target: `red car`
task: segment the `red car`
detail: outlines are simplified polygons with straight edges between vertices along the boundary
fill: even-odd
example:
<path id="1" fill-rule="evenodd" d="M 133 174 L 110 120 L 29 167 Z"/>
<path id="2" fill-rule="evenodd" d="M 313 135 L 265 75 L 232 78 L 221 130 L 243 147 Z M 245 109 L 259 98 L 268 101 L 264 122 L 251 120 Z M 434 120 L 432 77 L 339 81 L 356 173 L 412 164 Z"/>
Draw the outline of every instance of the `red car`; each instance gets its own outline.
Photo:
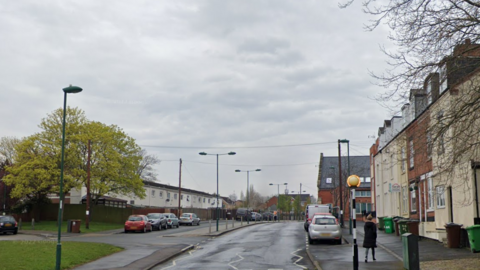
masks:
<path id="1" fill-rule="evenodd" d="M 148 231 L 151 232 L 152 230 L 152 224 L 148 222 L 148 217 L 145 215 L 131 215 L 125 223 L 124 232 L 127 233 L 131 231 L 139 231 L 144 233 Z"/>

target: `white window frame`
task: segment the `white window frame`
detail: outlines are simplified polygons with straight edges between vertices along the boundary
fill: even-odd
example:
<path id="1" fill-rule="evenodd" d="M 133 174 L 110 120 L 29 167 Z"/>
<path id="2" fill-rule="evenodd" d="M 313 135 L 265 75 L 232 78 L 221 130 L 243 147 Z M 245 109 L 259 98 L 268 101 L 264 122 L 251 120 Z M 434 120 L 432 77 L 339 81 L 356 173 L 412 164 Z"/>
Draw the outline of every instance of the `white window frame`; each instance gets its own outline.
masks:
<path id="1" fill-rule="evenodd" d="M 154 198 L 155 198 L 155 190 L 151 190 L 151 197 Z"/>
<path id="2" fill-rule="evenodd" d="M 441 185 L 442 186 L 436 186 L 436 201 L 437 207 L 438 209 L 442 209 L 445 208 L 445 186 Z"/>
<path id="3" fill-rule="evenodd" d="M 433 180 L 431 176 L 428 176 L 427 180 L 428 188 L 428 211 L 433 211 L 434 209 L 434 193 Z"/>
<path id="4" fill-rule="evenodd" d="M 401 159 L 402 157 L 401 164 L 401 168 L 402 172 L 405 172 L 406 170 L 406 154 L 405 147 L 402 147 L 401 150 Z"/>
<path id="5" fill-rule="evenodd" d="M 410 191 L 410 212 L 417 212 L 416 208 L 417 206 L 416 192 L 415 187 L 415 183 L 411 184 L 410 183 L 410 188 L 412 188 L 412 191 Z"/>
<path id="6" fill-rule="evenodd" d="M 408 213 L 408 186 L 403 186 L 402 189 L 402 213 Z"/>
<path id="7" fill-rule="evenodd" d="M 163 198 L 163 191 L 159 191 L 159 197 L 162 198 Z"/>
<path id="8" fill-rule="evenodd" d="M 414 143 L 412 138 L 409 142 L 410 148 L 410 153 L 409 160 L 410 164 L 409 165 L 410 169 L 414 168 L 414 153 L 415 155 L 414 148 Z"/>
<path id="9" fill-rule="evenodd" d="M 175 192 L 174 197 L 175 201 L 177 198 L 177 194 Z"/>

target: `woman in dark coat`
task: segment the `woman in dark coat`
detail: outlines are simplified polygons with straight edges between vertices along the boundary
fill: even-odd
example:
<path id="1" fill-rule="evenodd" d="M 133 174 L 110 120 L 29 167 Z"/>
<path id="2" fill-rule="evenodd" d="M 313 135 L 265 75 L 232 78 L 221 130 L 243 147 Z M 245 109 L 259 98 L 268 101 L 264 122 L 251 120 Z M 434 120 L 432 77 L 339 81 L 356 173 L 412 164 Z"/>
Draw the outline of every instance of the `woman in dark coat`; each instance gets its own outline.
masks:
<path id="1" fill-rule="evenodd" d="M 372 223 L 372 218 L 371 214 L 367 216 L 367 219 L 364 226 L 364 238 L 363 247 L 366 248 L 365 255 L 365 261 L 367 264 L 368 260 L 368 252 L 371 247 L 372 250 L 372 256 L 374 261 L 376 260 L 375 257 L 376 240 L 377 236 L 377 229 L 376 225 L 373 221 Z"/>

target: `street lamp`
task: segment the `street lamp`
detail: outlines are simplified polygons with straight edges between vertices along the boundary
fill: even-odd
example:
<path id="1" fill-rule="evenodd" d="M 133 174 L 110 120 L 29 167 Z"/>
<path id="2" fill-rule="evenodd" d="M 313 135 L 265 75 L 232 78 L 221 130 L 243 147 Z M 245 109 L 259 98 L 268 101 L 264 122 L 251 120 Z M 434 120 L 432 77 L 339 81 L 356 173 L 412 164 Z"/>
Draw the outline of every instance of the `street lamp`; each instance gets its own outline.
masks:
<path id="1" fill-rule="evenodd" d="M 216 218 L 217 216 L 216 225 L 216 230 L 218 233 L 219 227 L 219 209 L 218 205 L 219 201 L 219 173 L 218 165 L 219 155 L 234 155 L 237 153 L 233 152 L 218 154 L 208 154 L 205 152 L 200 152 L 199 155 L 214 155 L 216 156 L 217 174 L 217 192 L 216 211 Z"/>
<path id="2" fill-rule="evenodd" d="M 56 270 L 60 270 L 61 266 L 61 225 L 62 221 L 63 199 L 63 187 L 64 165 L 65 138 L 66 114 L 67 94 L 73 94 L 81 92 L 83 89 L 79 87 L 70 85 L 69 87 L 63 88 L 64 96 L 63 113 L 62 134 L 61 157 L 61 164 L 60 183 L 59 200 L 58 223 L 58 239 L 56 253 Z"/>
<path id="3" fill-rule="evenodd" d="M 275 184 L 271 183 L 268 185 L 277 185 L 277 196 L 278 194 L 277 199 L 277 222 L 279 222 L 279 206 L 278 208 L 279 204 L 279 187 L 281 184 Z M 285 185 L 285 186 L 289 184 L 287 183 L 282 184 L 284 185 Z"/>
<path id="4" fill-rule="evenodd" d="M 353 268 L 354 270 L 358 270 L 358 248 L 356 238 L 356 212 L 355 203 L 356 205 L 355 196 L 355 188 L 359 187 L 361 183 L 361 182 L 360 178 L 356 175 L 352 175 L 347 178 L 347 183 L 350 188 L 351 194 L 351 198 L 352 212 L 351 216 L 353 216 Z"/>
<path id="5" fill-rule="evenodd" d="M 345 139 L 341 140 L 339 140 L 339 143 L 347 143 L 347 169 L 348 167 L 347 171 L 347 175 L 350 175 L 350 168 L 349 151 L 349 140 Z M 351 236 L 352 232 L 352 221 L 351 216 L 350 214 L 349 223 L 349 233 Z M 351 213 L 352 206 L 350 206 L 350 211 Z"/>
<path id="6" fill-rule="evenodd" d="M 235 170 L 235 172 L 247 172 L 247 212 L 248 214 L 249 204 L 249 172 L 261 171 L 261 169 L 258 169 L 254 170 Z M 249 224 L 249 217 L 247 217 L 247 224 Z"/>

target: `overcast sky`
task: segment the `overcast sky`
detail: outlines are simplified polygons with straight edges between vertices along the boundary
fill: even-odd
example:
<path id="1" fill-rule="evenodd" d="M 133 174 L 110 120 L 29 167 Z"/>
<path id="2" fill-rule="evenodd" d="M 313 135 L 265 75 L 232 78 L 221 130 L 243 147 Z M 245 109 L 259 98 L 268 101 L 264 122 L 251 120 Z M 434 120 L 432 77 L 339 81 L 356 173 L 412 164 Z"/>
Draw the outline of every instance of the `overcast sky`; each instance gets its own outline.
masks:
<path id="1" fill-rule="evenodd" d="M 7 136 L 24 137 L 39 131 L 38 124 L 49 113 L 63 106 L 63 88 L 71 84 L 82 87 L 83 93 L 68 96 L 68 105 L 83 109 L 89 119 L 120 126 L 144 148 L 163 161 L 155 168 L 161 183 L 179 186 L 179 159 L 183 159 L 182 186 L 210 193 L 216 192 L 216 156 L 199 156 L 202 151 L 212 154 L 236 152 L 235 156 L 219 155 L 219 189 L 222 196 L 247 190 L 247 173 L 235 173 L 235 169 L 263 171 L 250 173 L 250 184 L 263 195 L 277 194 L 277 187 L 268 183 L 288 183 L 288 189 L 297 193 L 302 183 L 302 191 L 317 196 L 316 185 L 320 152 L 327 156 L 337 156 L 337 139 L 350 139 L 350 155 L 368 155 L 378 130 L 391 115 L 372 98 L 385 90 L 373 84 L 368 72 L 386 69 L 385 58 L 378 46 L 389 46 L 384 28 L 368 33 L 362 28 L 371 18 L 363 14 L 359 2 L 347 9 L 339 9 L 337 0 L 290 0 L 145 1 L 53 0 L 10 1 L 2 0 L 0 6 L 0 112 L 2 116 L 0 137 Z M 345 143 L 341 153 L 347 155 Z"/>

